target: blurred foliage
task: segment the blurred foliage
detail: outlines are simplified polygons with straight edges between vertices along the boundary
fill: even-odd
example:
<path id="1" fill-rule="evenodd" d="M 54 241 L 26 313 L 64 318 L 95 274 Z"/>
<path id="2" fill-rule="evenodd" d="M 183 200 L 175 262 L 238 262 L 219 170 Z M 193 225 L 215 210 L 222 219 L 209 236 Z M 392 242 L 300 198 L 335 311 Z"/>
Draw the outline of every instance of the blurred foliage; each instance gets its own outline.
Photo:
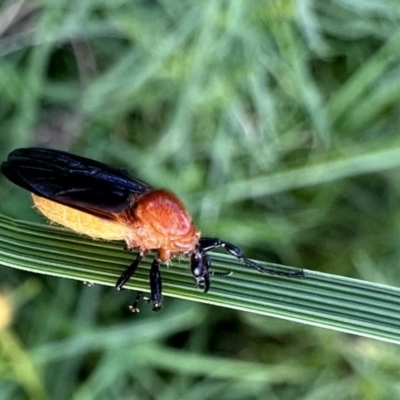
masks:
<path id="1" fill-rule="evenodd" d="M 400 6 L 398 1 L 338 0 L 293 1 L 287 0 L 144 1 L 126 0 L 37 1 L 9 0 L 0 5 L 0 154 L 3 160 L 12 148 L 35 145 L 60 148 L 122 167 L 157 186 L 169 187 L 183 198 L 203 233 L 218 235 L 241 246 L 252 257 L 400 286 L 400 210 L 399 205 L 400 127 Z M 397 346 L 272 319 L 168 298 L 161 314 L 129 315 L 125 309 L 132 294 L 99 287 L 88 289 L 74 282 L 2 268 L 0 352 L 0 397 L 6 399 L 215 399 L 398 399 L 400 392 Z M 0 212 L 20 219 L 41 220 L 32 210 L 29 195 L 1 179 Z"/>

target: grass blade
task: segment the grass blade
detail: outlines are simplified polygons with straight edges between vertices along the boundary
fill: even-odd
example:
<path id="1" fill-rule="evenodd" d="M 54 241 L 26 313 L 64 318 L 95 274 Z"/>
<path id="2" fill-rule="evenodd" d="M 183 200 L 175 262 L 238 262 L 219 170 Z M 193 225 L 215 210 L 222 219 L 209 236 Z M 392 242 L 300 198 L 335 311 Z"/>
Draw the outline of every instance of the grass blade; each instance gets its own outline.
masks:
<path id="1" fill-rule="evenodd" d="M 286 279 L 273 276 L 263 275 L 242 265 L 230 256 L 214 253 L 212 257 L 214 270 L 233 271 L 232 277 L 213 277 L 211 291 L 205 295 L 195 288 L 186 262 L 174 261 L 171 268 L 163 268 L 164 295 L 176 297 L 280 318 L 400 344 L 400 289 L 388 286 L 313 271 L 305 270 L 306 279 Z M 81 237 L 57 227 L 15 220 L 4 216 L 0 216 L 0 261 L 3 265 L 28 271 L 112 286 L 123 269 L 132 259 L 132 255 L 121 250 L 121 244 L 95 241 Z M 150 256 L 125 287 L 132 289 L 148 290 L 148 272 Z M 290 267 L 259 262 L 266 266 L 286 270 Z"/>

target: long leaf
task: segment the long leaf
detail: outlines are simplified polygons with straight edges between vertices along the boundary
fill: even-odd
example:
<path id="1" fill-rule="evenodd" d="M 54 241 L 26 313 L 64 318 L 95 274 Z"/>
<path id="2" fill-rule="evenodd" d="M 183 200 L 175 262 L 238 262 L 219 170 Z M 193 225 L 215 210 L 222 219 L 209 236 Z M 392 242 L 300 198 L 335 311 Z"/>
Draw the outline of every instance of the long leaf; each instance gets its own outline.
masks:
<path id="1" fill-rule="evenodd" d="M 210 293 L 204 294 L 199 291 L 194 286 L 186 260 L 174 261 L 170 268 L 163 268 L 164 295 L 190 300 L 271 316 L 400 344 L 400 289 L 388 286 L 313 271 L 305 270 L 306 279 L 289 279 L 261 274 L 241 264 L 228 255 L 212 253 L 213 270 L 234 272 L 230 277 L 213 277 Z M 112 286 L 121 272 L 134 257 L 121 249 L 123 244 L 89 240 L 54 226 L 36 224 L 12 219 L 0 215 L 0 262 L 6 266 L 29 271 Z M 131 280 L 127 283 L 126 288 L 144 290 L 148 290 L 148 273 L 151 257 L 148 257 Z M 265 266 L 288 270 L 289 267 L 257 261 Z"/>

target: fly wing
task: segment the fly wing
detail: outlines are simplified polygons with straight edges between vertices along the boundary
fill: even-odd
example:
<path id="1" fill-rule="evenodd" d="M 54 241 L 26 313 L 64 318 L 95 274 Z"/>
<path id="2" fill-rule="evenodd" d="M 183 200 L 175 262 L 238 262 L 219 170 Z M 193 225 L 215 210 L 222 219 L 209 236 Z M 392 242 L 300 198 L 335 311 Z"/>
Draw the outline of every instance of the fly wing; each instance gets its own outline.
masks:
<path id="1" fill-rule="evenodd" d="M 104 217 L 109 213 L 119 213 L 129 205 L 132 196 L 149 192 L 153 188 L 146 183 L 129 175 L 125 170 L 117 169 L 100 162 L 58 150 L 39 148 L 24 148 L 15 150 L 9 154 L 7 161 L 3 162 L 1 166 L 2 173 L 11 181 L 17 185 L 39 196 L 70 207 L 92 214 Z"/>

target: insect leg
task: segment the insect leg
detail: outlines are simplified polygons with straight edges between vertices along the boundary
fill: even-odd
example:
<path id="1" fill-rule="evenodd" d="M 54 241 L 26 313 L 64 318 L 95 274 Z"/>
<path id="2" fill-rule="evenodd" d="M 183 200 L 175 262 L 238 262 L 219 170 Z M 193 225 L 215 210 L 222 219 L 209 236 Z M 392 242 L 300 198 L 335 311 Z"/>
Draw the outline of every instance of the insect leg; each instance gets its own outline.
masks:
<path id="1" fill-rule="evenodd" d="M 121 275 L 117 281 L 116 285 L 115 286 L 116 290 L 121 291 L 126 282 L 127 282 L 134 273 L 143 257 L 140 253 L 139 253 L 136 258 L 125 270 Z"/>
<path id="2" fill-rule="evenodd" d="M 149 277 L 151 294 L 150 298 L 150 302 L 152 306 L 152 311 L 159 311 L 162 306 L 162 281 L 160 272 L 159 267 L 159 262 L 155 259 L 154 259 L 151 266 Z"/>
<path id="3" fill-rule="evenodd" d="M 262 273 L 267 273 L 267 274 L 293 278 L 304 278 L 304 273 L 302 270 L 294 272 L 288 272 L 276 270 L 277 269 L 266 268 L 256 263 L 245 257 L 243 252 L 236 246 L 228 242 L 221 240 L 217 238 L 200 238 L 200 245 L 205 253 L 206 252 L 219 248 L 223 248 L 229 253 L 235 257 L 246 265 L 257 270 Z"/>
<path id="4" fill-rule="evenodd" d="M 133 313 L 138 313 L 140 312 L 139 305 L 140 300 L 141 302 L 142 296 L 142 292 L 137 292 L 137 294 L 132 305 L 129 306 L 130 311 Z"/>

